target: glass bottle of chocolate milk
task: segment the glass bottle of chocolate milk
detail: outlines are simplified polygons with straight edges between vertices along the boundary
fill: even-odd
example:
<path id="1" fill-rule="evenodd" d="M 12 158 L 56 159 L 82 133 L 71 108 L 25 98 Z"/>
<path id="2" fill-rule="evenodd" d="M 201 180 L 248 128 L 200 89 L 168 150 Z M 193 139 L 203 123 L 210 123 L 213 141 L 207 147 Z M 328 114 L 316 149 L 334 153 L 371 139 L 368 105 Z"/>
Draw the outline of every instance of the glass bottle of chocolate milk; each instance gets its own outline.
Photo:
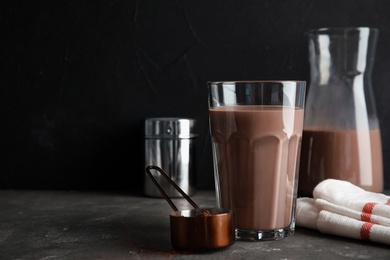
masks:
<path id="1" fill-rule="evenodd" d="M 301 153 L 298 196 L 312 196 L 313 189 L 321 181 L 329 178 L 346 180 L 368 191 L 383 192 L 383 169 L 380 127 L 377 116 L 375 101 L 371 80 L 371 75 L 378 32 L 375 28 L 359 27 L 355 28 L 324 28 L 308 31 L 310 71 L 310 82 L 307 95 Z"/>

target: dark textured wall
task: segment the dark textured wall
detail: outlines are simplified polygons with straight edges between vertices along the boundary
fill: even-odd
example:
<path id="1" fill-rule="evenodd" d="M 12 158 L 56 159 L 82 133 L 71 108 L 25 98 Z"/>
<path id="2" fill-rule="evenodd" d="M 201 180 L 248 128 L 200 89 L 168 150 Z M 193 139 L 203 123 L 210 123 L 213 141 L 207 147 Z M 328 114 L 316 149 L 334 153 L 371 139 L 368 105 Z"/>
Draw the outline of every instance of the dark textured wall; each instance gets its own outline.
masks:
<path id="1" fill-rule="evenodd" d="M 304 1 L 275 0 L 245 1 L 218 0 L 214 1 L 159 0 L 117 1 L 65 1 L 3 1 L 0 5 L 1 42 L 0 113 L 1 117 L 0 132 L 0 188 L 141 190 L 144 171 L 143 158 L 143 123 L 145 118 L 163 116 L 191 117 L 197 120 L 197 185 L 199 189 L 213 189 L 214 185 L 208 125 L 206 81 L 212 80 L 277 79 L 309 79 L 309 69 L 305 31 L 312 28 L 342 26 L 370 26 L 379 28 L 380 32 L 374 66 L 373 81 L 382 133 L 386 187 L 390 189 L 390 124 L 386 118 L 389 112 L 390 80 L 390 6 L 386 0 Z"/>

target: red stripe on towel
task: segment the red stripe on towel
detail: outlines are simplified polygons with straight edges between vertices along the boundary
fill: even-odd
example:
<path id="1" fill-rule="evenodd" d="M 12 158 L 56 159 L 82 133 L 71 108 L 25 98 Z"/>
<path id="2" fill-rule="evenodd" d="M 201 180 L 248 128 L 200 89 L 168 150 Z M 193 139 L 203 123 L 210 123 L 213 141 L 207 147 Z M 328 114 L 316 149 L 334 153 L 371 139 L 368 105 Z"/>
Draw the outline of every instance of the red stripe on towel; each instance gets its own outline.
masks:
<path id="1" fill-rule="evenodd" d="M 365 222 L 362 226 L 360 232 L 360 237 L 364 240 L 370 240 L 370 231 L 373 225 L 374 225 L 373 223 Z"/>
<path id="2" fill-rule="evenodd" d="M 370 202 L 365 204 L 362 210 L 361 216 L 361 220 L 366 222 L 370 222 L 370 217 L 371 219 L 372 213 L 374 208 L 377 203 Z"/>
<path id="3" fill-rule="evenodd" d="M 385 205 L 390 205 L 390 199 L 389 199 Z"/>
<path id="4" fill-rule="evenodd" d="M 361 220 L 365 222 L 370 222 L 370 217 L 371 219 L 372 214 L 364 213 L 364 211 L 361 215 Z"/>

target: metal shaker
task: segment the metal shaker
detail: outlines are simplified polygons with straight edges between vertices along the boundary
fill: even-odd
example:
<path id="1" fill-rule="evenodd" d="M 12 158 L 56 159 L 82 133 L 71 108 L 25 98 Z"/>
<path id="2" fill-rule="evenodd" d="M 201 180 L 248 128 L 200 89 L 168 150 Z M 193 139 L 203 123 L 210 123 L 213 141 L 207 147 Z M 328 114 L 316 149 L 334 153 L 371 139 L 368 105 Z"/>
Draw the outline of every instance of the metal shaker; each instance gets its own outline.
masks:
<path id="1" fill-rule="evenodd" d="M 157 166 L 169 174 L 169 176 L 182 190 L 190 196 L 194 194 L 196 190 L 195 185 L 195 171 L 194 167 L 195 159 L 195 139 L 197 136 L 194 132 L 195 119 L 170 117 L 168 118 L 147 118 L 145 121 L 145 168 L 151 165 Z M 169 197 L 181 197 L 181 194 L 157 171 L 153 170 L 152 173 Z M 153 182 L 145 174 L 144 183 L 144 191 L 145 195 L 153 197 L 162 197 L 162 195 Z"/>

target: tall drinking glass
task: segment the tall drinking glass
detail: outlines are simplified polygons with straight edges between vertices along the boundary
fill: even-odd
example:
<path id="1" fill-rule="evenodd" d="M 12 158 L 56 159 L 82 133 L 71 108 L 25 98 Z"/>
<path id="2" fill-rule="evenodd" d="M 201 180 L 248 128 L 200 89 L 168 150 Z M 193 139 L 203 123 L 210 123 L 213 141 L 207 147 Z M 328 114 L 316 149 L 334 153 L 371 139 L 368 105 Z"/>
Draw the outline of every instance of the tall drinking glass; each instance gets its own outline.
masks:
<path id="1" fill-rule="evenodd" d="M 217 201 L 219 207 L 233 209 L 236 240 L 260 241 L 265 240 L 277 240 L 293 234 L 295 229 L 295 208 L 297 195 L 299 158 L 303 124 L 306 81 L 239 81 L 237 82 L 208 82 L 209 96 L 209 114 Z"/>

